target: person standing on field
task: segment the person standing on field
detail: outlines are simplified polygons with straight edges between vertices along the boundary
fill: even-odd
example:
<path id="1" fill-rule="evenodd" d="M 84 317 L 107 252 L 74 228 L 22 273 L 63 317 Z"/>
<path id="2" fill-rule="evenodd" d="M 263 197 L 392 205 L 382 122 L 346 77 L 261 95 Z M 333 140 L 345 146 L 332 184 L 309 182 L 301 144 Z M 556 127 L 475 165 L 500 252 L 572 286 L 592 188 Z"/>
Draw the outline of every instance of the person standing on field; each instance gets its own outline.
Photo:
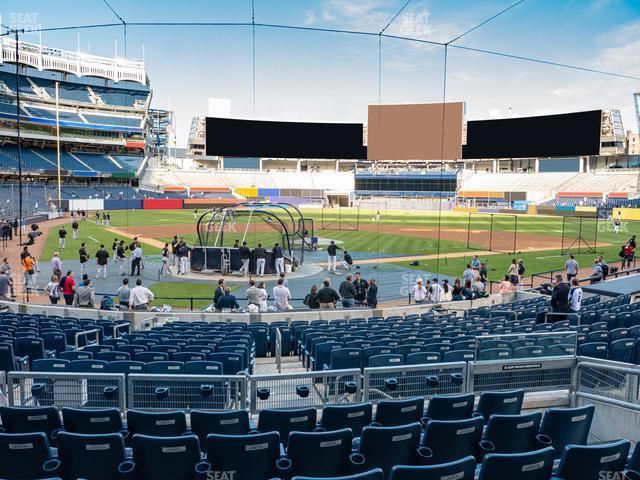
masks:
<path id="1" fill-rule="evenodd" d="M 86 264 L 88 260 L 89 257 L 86 248 L 86 244 L 83 242 L 78 252 L 79 252 L 80 270 L 80 274 L 82 275 L 86 273 Z"/>
<path id="2" fill-rule="evenodd" d="M 262 247 L 262 243 L 258 243 L 258 246 L 254 250 L 255 255 L 256 259 L 256 273 L 258 277 L 263 277 L 264 273 L 265 266 L 266 260 L 266 249 Z"/>
<path id="3" fill-rule="evenodd" d="M 65 248 L 65 238 L 67 234 L 66 229 L 65 231 L 64 227 L 61 227 L 59 230 L 58 234 L 59 236 L 59 244 L 60 248 Z"/>
<path id="4" fill-rule="evenodd" d="M 96 279 L 102 275 L 102 278 L 105 279 L 107 278 L 107 266 L 108 262 L 109 254 L 105 249 L 104 244 L 101 244 L 99 250 L 97 251 L 95 256 L 97 264 L 97 270 Z"/>
<path id="5" fill-rule="evenodd" d="M 277 243 L 276 242 L 272 250 L 273 255 L 275 260 L 275 268 L 278 275 L 282 272 L 284 272 L 284 255 L 282 247 Z"/>
<path id="6" fill-rule="evenodd" d="M 127 266 L 127 258 L 125 250 L 124 240 L 120 240 L 119 244 L 117 245 L 115 254 L 119 263 L 119 275 L 122 276 L 126 274 Z"/>
<path id="7" fill-rule="evenodd" d="M 72 223 L 72 229 L 73 237 L 72 235 L 73 240 L 77 240 L 78 238 L 78 236 L 79 224 L 77 219 L 73 219 L 75 220 Z"/>
<path id="8" fill-rule="evenodd" d="M 337 249 L 341 249 L 339 248 L 332 239 L 328 247 L 327 246 L 328 262 L 328 267 L 327 269 L 329 273 L 337 274 L 336 269 L 336 263 Z"/>

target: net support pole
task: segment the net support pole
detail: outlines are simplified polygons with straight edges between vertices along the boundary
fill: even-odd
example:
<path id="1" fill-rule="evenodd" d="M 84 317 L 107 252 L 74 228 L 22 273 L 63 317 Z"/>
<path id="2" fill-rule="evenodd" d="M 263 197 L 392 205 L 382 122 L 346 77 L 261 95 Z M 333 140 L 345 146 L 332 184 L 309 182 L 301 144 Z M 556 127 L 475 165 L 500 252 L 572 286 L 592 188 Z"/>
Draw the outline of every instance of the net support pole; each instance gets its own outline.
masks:
<path id="1" fill-rule="evenodd" d="M 55 85 L 56 116 L 56 137 L 57 159 L 57 184 L 58 190 L 57 194 L 58 204 L 58 211 L 61 212 L 62 211 L 61 196 L 61 168 L 60 145 L 60 134 L 59 111 L 59 82 L 56 80 Z"/>
<path id="2" fill-rule="evenodd" d="M 514 233 L 514 237 L 513 252 L 515 254 L 517 250 L 517 240 L 518 220 L 518 215 L 515 215 Z"/>

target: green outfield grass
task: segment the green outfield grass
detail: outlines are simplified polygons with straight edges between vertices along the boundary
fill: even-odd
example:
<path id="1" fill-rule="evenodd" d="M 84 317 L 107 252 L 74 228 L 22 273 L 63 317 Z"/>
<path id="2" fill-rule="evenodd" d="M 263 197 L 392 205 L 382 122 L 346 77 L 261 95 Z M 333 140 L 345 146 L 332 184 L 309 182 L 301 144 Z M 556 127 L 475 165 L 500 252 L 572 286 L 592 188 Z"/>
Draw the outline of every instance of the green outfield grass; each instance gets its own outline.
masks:
<path id="1" fill-rule="evenodd" d="M 44 248 L 40 258 L 45 261 L 52 258 L 54 252 L 58 251 L 62 260 L 76 260 L 79 258 L 78 253 L 81 243 L 85 243 L 90 259 L 92 259 L 101 244 L 103 244 L 111 256 L 111 246 L 114 238 L 123 239 L 127 245 L 134 236 L 125 237 L 108 232 L 104 227 L 96 225 L 94 222 L 85 221 L 80 223 L 79 234 L 78 240 L 72 240 L 72 234 L 71 223 L 65 224 L 65 230 L 67 231 L 66 246 L 63 250 L 59 246 L 58 232 L 59 228 L 54 228 L 50 230 L 45 242 Z M 153 254 L 160 253 L 158 249 L 143 243 L 142 246 L 145 254 Z"/>
<path id="2" fill-rule="evenodd" d="M 174 307 L 185 308 L 190 308 L 191 304 L 190 300 L 174 300 L 174 298 L 202 298 L 199 300 L 194 300 L 193 305 L 194 309 L 201 309 L 209 305 L 212 301 L 215 289 L 215 283 L 189 282 L 161 282 L 149 287 L 156 297 L 153 304 L 159 307 L 163 304 L 169 304 Z M 230 284 L 226 286 L 233 291 L 239 289 L 239 285 Z"/>
<path id="3" fill-rule="evenodd" d="M 385 254 L 424 255 L 436 254 L 438 244 L 431 233 L 378 233 L 371 226 L 376 224 L 377 209 L 362 207 L 359 212 L 355 209 L 307 209 L 302 212 L 305 218 L 313 219 L 317 236 L 342 242 L 342 247 L 352 252 L 365 252 Z M 477 231 L 493 228 L 494 232 L 513 232 L 515 225 L 515 217 L 511 215 L 494 215 L 492 221 L 490 215 L 444 212 L 439 219 L 438 212 L 389 211 L 380 208 L 380 224 L 387 232 L 394 227 L 415 227 L 453 229 L 460 230 L 460 239 L 440 239 L 440 272 L 447 275 L 456 276 L 460 275 L 468 258 L 447 258 L 447 254 L 467 251 L 467 227 Z M 567 258 L 560 255 L 560 242 L 563 235 L 563 217 L 518 215 L 517 220 L 517 234 L 537 234 L 559 239 L 557 245 L 542 251 L 490 255 L 482 259 L 488 262 L 490 279 L 499 281 L 513 258 L 523 258 L 528 274 L 536 272 L 562 268 Z M 193 225 L 193 234 L 185 235 L 185 240 L 194 245 L 197 240 L 193 210 L 141 210 L 112 212 L 112 226 L 120 228 L 139 226 L 167 226 L 166 234 L 157 239 L 168 243 L 172 237 L 171 225 Z M 597 251 L 603 253 L 607 260 L 617 260 L 620 247 L 632 234 L 640 233 L 640 222 L 623 222 L 621 231 L 617 236 L 607 221 L 599 221 L 597 231 Z M 81 233 L 92 254 L 98 244 L 86 238 L 88 234 L 101 242 L 110 245 L 114 236 L 91 222 L 86 222 L 82 226 Z M 260 242 L 268 248 L 280 239 L 277 232 L 253 232 L 250 224 L 246 238 L 251 247 Z M 566 217 L 564 228 L 565 248 L 578 236 L 579 219 Z M 592 246 L 596 237 L 596 222 L 591 218 L 582 221 L 582 237 Z M 583 271 L 589 270 L 595 254 L 582 254 L 577 257 Z M 46 246 L 44 256 L 48 258 L 57 248 L 57 236 L 54 231 Z M 225 234 L 225 245 L 231 245 L 235 239 L 242 239 L 244 228 L 236 228 L 237 232 Z M 472 233 L 471 238 L 472 249 L 485 250 L 480 243 L 483 233 Z M 424 270 L 435 270 L 436 260 L 430 260 L 416 268 Z M 67 250 L 75 257 L 79 243 L 68 240 Z M 358 223 L 362 228 L 358 231 L 347 230 Z M 320 226 L 330 224 L 335 228 L 322 230 Z M 153 252 L 158 249 L 147 247 L 145 253 Z M 407 262 L 396 262 L 408 267 Z"/>

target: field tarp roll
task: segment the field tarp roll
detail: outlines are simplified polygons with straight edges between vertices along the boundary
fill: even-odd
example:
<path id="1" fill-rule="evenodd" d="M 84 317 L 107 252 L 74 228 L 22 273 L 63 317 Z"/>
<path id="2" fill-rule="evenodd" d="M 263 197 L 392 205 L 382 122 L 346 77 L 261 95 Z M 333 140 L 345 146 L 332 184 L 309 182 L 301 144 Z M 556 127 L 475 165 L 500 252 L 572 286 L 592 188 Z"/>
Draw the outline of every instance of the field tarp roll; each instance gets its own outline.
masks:
<path id="1" fill-rule="evenodd" d="M 143 207 L 145 210 L 150 209 L 183 209 L 183 199 L 143 199 Z"/>

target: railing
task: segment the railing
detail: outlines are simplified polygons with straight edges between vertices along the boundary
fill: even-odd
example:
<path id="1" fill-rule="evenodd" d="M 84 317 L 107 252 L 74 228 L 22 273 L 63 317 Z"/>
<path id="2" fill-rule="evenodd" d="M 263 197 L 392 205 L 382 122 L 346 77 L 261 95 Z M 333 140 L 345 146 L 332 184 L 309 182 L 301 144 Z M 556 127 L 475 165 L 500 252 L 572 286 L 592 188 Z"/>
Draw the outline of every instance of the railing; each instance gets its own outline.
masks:
<path id="1" fill-rule="evenodd" d="M 93 408 L 117 408 L 124 413 L 126 409 L 125 386 L 125 376 L 121 374 L 33 372 L 8 372 L 7 377 L 7 392 L 10 406 L 33 407 L 38 406 L 53 405 L 59 408 L 67 407 L 80 408 L 85 408 L 89 405 Z"/>
<path id="2" fill-rule="evenodd" d="M 84 336 L 86 339 L 84 344 L 88 344 L 89 339 L 89 335 L 93 334 L 97 335 L 96 336 L 95 340 L 96 344 L 99 344 L 100 337 L 99 339 L 100 330 L 98 329 L 91 329 L 93 330 L 89 330 L 78 332 L 75 334 L 74 341 L 75 348 L 78 349 L 80 348 L 79 339 Z"/>
<path id="3" fill-rule="evenodd" d="M 592 400 L 634 410 L 640 411 L 640 396 L 639 387 L 640 367 L 630 367 L 617 362 L 581 361 L 576 366 L 573 384 L 573 397 Z"/>
<path id="4" fill-rule="evenodd" d="M 243 375 L 187 375 L 183 374 L 169 375 L 137 374 L 128 374 L 127 379 L 127 402 L 128 408 L 147 410 L 188 410 L 197 409 L 220 410 L 240 410 L 246 408 L 247 390 L 247 377 Z"/>

